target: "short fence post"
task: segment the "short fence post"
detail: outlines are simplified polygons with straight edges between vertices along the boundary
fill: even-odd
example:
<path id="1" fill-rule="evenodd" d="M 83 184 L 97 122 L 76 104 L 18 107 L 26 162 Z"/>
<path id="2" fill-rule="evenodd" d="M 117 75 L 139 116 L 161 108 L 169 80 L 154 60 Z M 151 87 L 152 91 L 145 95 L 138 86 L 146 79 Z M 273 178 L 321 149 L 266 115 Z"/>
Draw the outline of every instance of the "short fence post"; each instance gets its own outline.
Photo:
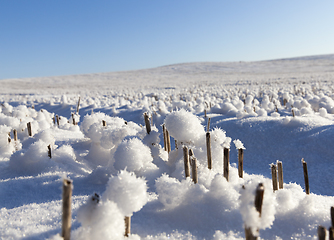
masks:
<path id="1" fill-rule="evenodd" d="M 147 134 L 150 134 L 151 130 L 151 127 L 149 117 L 147 113 L 144 113 L 145 127 L 146 125 Z"/>
<path id="2" fill-rule="evenodd" d="M 31 122 L 29 122 L 27 124 L 28 134 L 29 136 L 33 136 L 32 135 Z"/>
<path id="3" fill-rule="evenodd" d="M 164 123 L 162 126 L 163 131 L 164 145 L 164 150 L 167 151 L 167 143 L 166 128 Z"/>
<path id="4" fill-rule="evenodd" d="M 196 157 L 192 157 L 191 159 L 192 171 L 192 178 L 194 183 L 197 184 L 198 182 L 197 167 L 197 161 Z"/>
<path id="5" fill-rule="evenodd" d="M 272 179 L 273 189 L 274 193 L 277 189 L 278 191 L 277 178 L 277 171 L 276 166 L 275 164 L 271 164 Z"/>
<path id="6" fill-rule="evenodd" d="M 239 178 L 243 178 L 243 160 L 244 156 L 242 155 L 244 155 L 243 150 L 241 147 L 239 150 L 238 148 L 238 170 Z"/>
<path id="7" fill-rule="evenodd" d="M 168 131 L 166 128 L 166 134 L 167 144 L 167 148 L 168 154 L 171 150 L 170 136 Z"/>
<path id="8" fill-rule="evenodd" d="M 125 219 L 125 236 L 128 237 L 129 237 L 129 236 L 131 232 L 131 218 L 130 216 L 126 216 Z"/>
<path id="9" fill-rule="evenodd" d="M 318 231 L 317 229 L 318 235 L 318 239 L 321 240 L 325 240 L 326 238 L 326 228 L 322 226 L 318 226 Z"/>
<path id="10" fill-rule="evenodd" d="M 189 147 L 184 146 L 183 148 L 184 160 L 185 174 L 185 178 L 190 177 L 189 159 L 188 148 Z"/>
<path id="11" fill-rule="evenodd" d="M 206 135 L 206 141 L 207 155 L 208 169 L 212 169 L 212 163 L 211 148 L 211 141 L 210 132 L 207 132 Z"/>
<path id="12" fill-rule="evenodd" d="M 46 146 L 48 147 L 48 156 L 51 160 L 52 157 L 51 152 L 51 145 Z"/>
<path id="13" fill-rule="evenodd" d="M 229 148 L 224 147 L 224 177 L 225 177 L 228 182 L 229 180 Z"/>
<path id="14" fill-rule="evenodd" d="M 307 164 L 304 160 L 304 158 L 302 158 L 303 169 L 304 173 L 305 186 L 305 190 L 306 194 L 310 195 L 308 194 L 310 194 L 309 181 L 308 175 Z"/>
<path id="15" fill-rule="evenodd" d="M 283 189 L 283 171 L 282 162 L 277 160 L 278 176 L 279 185 L 279 189 Z"/>
<path id="16" fill-rule="evenodd" d="M 71 222 L 71 207 L 72 187 L 72 181 L 67 179 L 64 179 L 63 182 L 63 200 L 62 211 L 63 209 L 62 216 L 62 236 L 64 240 L 70 240 Z"/>
<path id="17" fill-rule="evenodd" d="M 18 130 L 14 129 L 13 130 L 14 141 L 17 141 L 17 131 Z"/>

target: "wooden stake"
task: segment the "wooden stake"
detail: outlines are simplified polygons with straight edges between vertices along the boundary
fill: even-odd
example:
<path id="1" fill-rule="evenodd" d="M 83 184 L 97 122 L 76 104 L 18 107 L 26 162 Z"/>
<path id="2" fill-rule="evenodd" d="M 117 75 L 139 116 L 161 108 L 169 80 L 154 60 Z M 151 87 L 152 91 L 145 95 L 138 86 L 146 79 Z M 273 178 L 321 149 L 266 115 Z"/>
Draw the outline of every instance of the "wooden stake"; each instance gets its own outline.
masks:
<path id="1" fill-rule="evenodd" d="M 18 130 L 14 129 L 13 130 L 14 141 L 17 141 L 17 131 Z"/>
<path id="2" fill-rule="evenodd" d="M 197 167 L 197 161 L 196 157 L 192 157 L 191 159 L 192 171 L 192 178 L 194 183 L 197 184 L 198 182 Z"/>
<path id="3" fill-rule="evenodd" d="M 52 157 L 51 152 L 51 145 L 46 146 L 48 147 L 48 156 L 51 160 Z"/>
<path id="4" fill-rule="evenodd" d="M 164 144 L 164 150 L 167 151 L 168 151 L 167 144 L 167 136 L 166 131 L 165 124 L 162 125 L 163 130 Z"/>
<path id="5" fill-rule="evenodd" d="M 277 160 L 278 177 L 279 187 L 279 189 L 283 189 L 283 171 L 282 162 Z"/>
<path id="6" fill-rule="evenodd" d="M 147 133 L 148 134 L 150 134 L 151 130 L 151 127 L 149 117 L 147 113 L 144 113 L 144 117 Z"/>
<path id="7" fill-rule="evenodd" d="M 12 142 L 11 141 L 10 131 L 8 134 L 8 143 Z"/>
<path id="8" fill-rule="evenodd" d="M 318 232 L 317 230 L 318 234 L 318 239 L 321 240 L 325 240 L 326 238 L 326 228 L 322 226 L 318 226 Z"/>
<path id="9" fill-rule="evenodd" d="M 330 210 L 331 214 L 330 212 L 331 216 L 331 227 L 333 227 L 334 229 L 334 207 L 332 206 Z"/>
<path id="10" fill-rule="evenodd" d="M 170 136 L 168 131 L 166 128 L 166 136 L 167 144 L 167 148 L 168 154 L 171 150 Z"/>
<path id="11" fill-rule="evenodd" d="M 225 148 L 224 146 L 224 177 L 225 177 L 228 182 L 229 180 L 229 148 Z"/>
<path id="12" fill-rule="evenodd" d="M 243 149 L 241 148 L 239 149 L 238 150 L 238 170 L 239 178 L 243 178 L 243 154 L 244 156 L 243 151 Z"/>
<path id="13" fill-rule="evenodd" d="M 129 237 L 129 236 L 131 232 L 131 217 L 127 216 L 125 218 L 125 236 L 128 237 Z"/>
<path id="14" fill-rule="evenodd" d="M 80 101 L 80 97 L 79 97 L 77 105 L 77 111 L 76 111 L 78 115 L 79 113 Z"/>
<path id="15" fill-rule="evenodd" d="M 259 213 L 260 218 L 261 217 L 262 211 L 262 207 L 264 192 L 264 187 L 262 183 L 259 183 L 258 187 L 257 187 L 255 195 L 255 199 L 254 204 L 256 209 Z M 257 236 L 254 236 L 250 228 L 246 226 L 245 227 L 245 234 L 246 240 L 256 240 L 257 238 Z M 259 229 L 257 229 L 257 232 L 259 232 Z"/>
<path id="16" fill-rule="evenodd" d="M 29 136 L 33 136 L 32 135 L 31 122 L 29 122 L 27 124 L 28 134 Z"/>
<path id="17" fill-rule="evenodd" d="M 278 191 L 277 178 L 277 169 L 275 164 L 271 164 L 272 179 L 273 189 L 274 193 L 277 189 Z"/>
<path id="18" fill-rule="evenodd" d="M 103 127 L 106 127 L 106 121 L 104 120 L 102 120 L 102 123 Z"/>
<path id="19" fill-rule="evenodd" d="M 207 132 L 209 132 L 210 128 L 210 126 L 211 118 L 208 119 L 207 128 Z"/>
<path id="20" fill-rule="evenodd" d="M 72 113 L 72 121 L 73 125 L 77 125 L 76 124 L 74 116 L 74 113 Z"/>
<path id="21" fill-rule="evenodd" d="M 56 115 L 57 124 L 59 127 L 59 117 L 60 116 Z"/>
<path id="22" fill-rule="evenodd" d="M 307 164 L 304 160 L 304 158 L 302 158 L 303 169 L 304 173 L 305 186 L 305 190 L 306 194 L 310 195 L 308 194 L 310 194 L 309 181 L 308 175 Z"/>
<path id="23" fill-rule="evenodd" d="M 56 121 L 55 117 L 51 118 L 53 119 L 54 126 L 56 122 Z"/>
<path id="24" fill-rule="evenodd" d="M 329 238 L 330 240 L 334 240 L 334 227 L 330 227 L 329 230 Z"/>
<path id="25" fill-rule="evenodd" d="M 184 160 L 185 176 L 185 178 L 190 177 L 190 173 L 189 160 L 188 147 L 184 146 L 183 148 Z"/>
<path id="26" fill-rule="evenodd" d="M 292 116 L 295 117 L 295 113 L 293 109 L 292 110 Z"/>
<path id="27" fill-rule="evenodd" d="M 63 182 L 63 201 L 62 210 L 63 208 L 62 217 L 62 236 L 64 240 L 70 240 L 71 222 L 71 206 L 72 186 L 72 181 L 67 179 L 64 179 Z"/>
<path id="28" fill-rule="evenodd" d="M 210 132 L 207 132 L 206 135 L 206 141 L 207 155 L 208 169 L 212 169 L 212 163 L 211 148 L 211 141 Z"/>

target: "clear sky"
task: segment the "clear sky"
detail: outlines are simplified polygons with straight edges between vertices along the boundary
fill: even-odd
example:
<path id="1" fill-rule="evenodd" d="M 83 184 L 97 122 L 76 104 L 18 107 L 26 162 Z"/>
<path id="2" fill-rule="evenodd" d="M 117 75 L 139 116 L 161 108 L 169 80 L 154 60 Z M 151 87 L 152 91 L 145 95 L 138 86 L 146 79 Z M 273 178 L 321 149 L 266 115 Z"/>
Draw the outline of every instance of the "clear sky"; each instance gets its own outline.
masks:
<path id="1" fill-rule="evenodd" d="M 207 61 L 250 61 L 334 53 L 334 0 L 306 0 L 207 0 L 97 0 L 0 0 L 0 79 L 47 76 L 131 70 L 148 68 L 177 63 Z"/>

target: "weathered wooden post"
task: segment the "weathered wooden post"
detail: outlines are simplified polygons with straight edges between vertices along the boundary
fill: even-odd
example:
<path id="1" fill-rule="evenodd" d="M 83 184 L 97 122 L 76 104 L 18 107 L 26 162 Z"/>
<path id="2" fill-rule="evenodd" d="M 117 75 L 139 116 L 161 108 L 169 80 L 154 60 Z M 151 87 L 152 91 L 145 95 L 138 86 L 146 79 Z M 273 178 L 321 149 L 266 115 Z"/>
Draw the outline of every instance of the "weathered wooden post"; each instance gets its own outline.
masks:
<path id="1" fill-rule="evenodd" d="M 77 111 L 76 111 L 78 115 L 79 113 L 80 101 L 80 97 L 79 97 L 77 105 Z"/>
<path id="2" fill-rule="evenodd" d="M 301 161 L 302 161 L 304 175 L 305 185 L 305 190 L 306 194 L 310 195 L 308 194 L 310 194 L 309 181 L 308 175 L 307 164 L 304 160 L 304 159 L 303 157 Z"/>
<path id="3" fill-rule="evenodd" d="M 245 149 L 239 148 L 238 151 L 238 173 L 240 178 L 243 178 L 243 162 L 244 154 L 243 150 Z"/>
<path id="4" fill-rule="evenodd" d="M 277 189 L 278 191 L 277 178 L 277 169 L 275 164 L 271 164 L 272 179 L 273 189 L 274 193 Z"/>
<path id="5" fill-rule="evenodd" d="M 62 216 L 62 236 L 64 240 L 70 240 L 71 224 L 71 207 L 72 187 L 72 181 L 68 179 L 64 179 L 63 182 L 63 196 L 62 211 L 63 209 Z"/>
<path id="6" fill-rule="evenodd" d="M 162 126 L 163 132 L 164 146 L 164 150 L 167 151 L 167 143 L 166 128 L 164 123 Z"/>
<path id="7" fill-rule="evenodd" d="M 229 148 L 224 147 L 224 177 L 225 177 L 228 182 L 229 180 Z"/>
<path id="8" fill-rule="evenodd" d="M 151 127 L 149 117 L 147 113 L 144 113 L 145 127 L 146 125 L 147 134 L 150 134 L 151 130 Z"/>
<path id="9" fill-rule="evenodd" d="M 131 232 L 131 218 L 130 216 L 126 216 L 125 219 L 125 236 L 128 237 L 129 237 L 129 236 Z"/>
<path id="10" fill-rule="evenodd" d="M 46 146 L 48 147 L 48 156 L 51 160 L 52 157 L 51 152 L 51 145 Z"/>
<path id="11" fill-rule="evenodd" d="M 191 159 L 192 171 L 192 178 L 194 183 L 197 184 L 198 182 L 197 167 L 197 161 L 196 157 L 193 156 Z"/>
<path id="12" fill-rule="evenodd" d="M 206 143 L 207 153 L 207 157 L 208 169 L 212 169 L 212 163 L 211 148 L 211 141 L 210 132 L 207 132 L 206 135 Z"/>
<path id="13" fill-rule="evenodd" d="M 318 231 L 317 229 L 318 235 L 318 239 L 321 240 L 326 240 L 326 228 L 322 226 L 318 226 Z"/>
<path id="14" fill-rule="evenodd" d="M 168 131 L 166 128 L 166 133 L 167 145 L 167 149 L 168 153 L 171 152 L 171 147 L 170 136 Z"/>
<path id="15" fill-rule="evenodd" d="M 209 132 L 210 128 L 210 126 L 211 118 L 208 118 L 207 128 L 207 132 Z"/>
<path id="16" fill-rule="evenodd" d="M 17 141 L 17 131 L 18 130 L 14 129 L 13 130 L 14 141 Z"/>
<path id="17" fill-rule="evenodd" d="M 58 128 L 59 126 L 59 124 L 60 120 L 59 122 L 59 116 L 57 114 L 56 117 Z"/>
<path id="18" fill-rule="evenodd" d="M 279 189 L 283 189 L 283 171 L 282 162 L 277 160 L 278 177 L 279 187 Z"/>
<path id="19" fill-rule="evenodd" d="M 102 126 L 105 127 L 107 126 L 105 125 L 107 125 L 105 120 L 102 120 Z"/>
<path id="20" fill-rule="evenodd" d="M 190 177 L 189 159 L 188 148 L 189 147 L 185 146 L 183 148 L 184 160 L 185 174 L 185 178 Z"/>
<path id="21" fill-rule="evenodd" d="M 259 213 L 259 217 L 261 217 L 262 212 L 262 208 L 264 192 L 264 187 L 262 183 L 259 183 L 257 187 L 255 195 L 255 199 L 254 204 L 256 209 Z M 257 236 L 254 236 L 250 227 L 245 226 L 245 234 L 246 240 L 256 240 L 257 238 Z M 257 229 L 257 232 L 259 232 L 259 229 Z"/>
<path id="22" fill-rule="evenodd" d="M 33 136 L 32 135 L 31 122 L 29 122 L 27 124 L 28 134 L 29 136 Z"/>

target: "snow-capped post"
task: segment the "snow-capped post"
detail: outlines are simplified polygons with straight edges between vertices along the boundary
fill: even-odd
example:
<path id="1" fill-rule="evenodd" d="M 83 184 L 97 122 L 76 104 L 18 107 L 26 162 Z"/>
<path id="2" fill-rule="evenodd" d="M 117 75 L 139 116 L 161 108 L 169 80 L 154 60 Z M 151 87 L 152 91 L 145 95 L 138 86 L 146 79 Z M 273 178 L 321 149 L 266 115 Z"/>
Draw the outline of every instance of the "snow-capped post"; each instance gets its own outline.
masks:
<path id="1" fill-rule="evenodd" d="M 257 211 L 258 213 L 259 211 L 259 217 L 261 217 L 262 211 L 262 207 L 264 192 L 264 188 L 263 183 L 259 183 L 257 187 L 255 195 L 255 199 L 254 204 Z M 257 238 L 257 236 L 254 236 L 250 227 L 245 226 L 245 236 L 246 240 L 256 240 Z M 257 229 L 257 232 L 259 232 L 259 229 Z"/>
<path id="2" fill-rule="evenodd" d="M 273 189 L 274 193 L 277 189 L 278 191 L 277 178 L 277 168 L 275 164 L 271 164 L 272 181 Z"/>
<path id="3" fill-rule="evenodd" d="M 243 148 L 239 148 L 238 151 L 238 170 L 239 178 L 243 178 L 243 158 L 244 154 L 243 152 Z"/>
<path id="4" fill-rule="evenodd" d="M 229 180 L 229 148 L 224 147 L 224 177 L 225 177 L 228 182 Z"/>
<path id="5" fill-rule="evenodd" d="M 212 169 L 212 163 L 211 148 L 211 141 L 210 132 L 207 132 L 206 135 L 206 141 L 207 155 L 208 169 Z"/>
<path id="6" fill-rule="evenodd" d="M 207 128 L 207 132 L 209 132 L 210 128 L 210 126 L 211 118 L 208 118 Z"/>
<path id="7" fill-rule="evenodd" d="M 131 218 L 130 216 L 126 216 L 125 219 L 125 232 L 124 236 L 129 237 L 129 236 L 131 232 Z"/>
<path id="8" fill-rule="evenodd" d="M 62 208 L 62 236 L 64 240 L 70 240 L 71 222 L 71 207 L 72 187 L 72 181 L 68 179 L 64 179 L 63 181 L 63 185 Z"/>
<path id="9" fill-rule="evenodd" d="M 306 194 L 310 195 L 308 194 L 310 194 L 309 181 L 308 175 L 307 164 L 304 160 L 304 159 L 303 157 L 301 161 L 302 161 L 304 175 L 305 185 L 305 190 Z"/>
<path id="10" fill-rule="evenodd" d="M 283 189 L 283 171 L 282 162 L 278 160 L 277 161 L 277 165 L 278 175 L 279 189 Z"/>
<path id="11" fill-rule="evenodd" d="M 151 127 L 149 117 L 147 113 L 144 113 L 145 127 L 146 125 L 147 134 L 150 134 L 151 130 Z"/>
<path id="12" fill-rule="evenodd" d="M 105 127 L 106 127 L 106 121 L 104 120 L 102 120 L 102 126 Z"/>
<path id="13" fill-rule="evenodd" d="M 29 136 L 33 136 L 32 135 L 31 122 L 29 122 L 27 124 L 28 134 Z"/>
<path id="14" fill-rule="evenodd" d="M 78 115 L 79 113 L 80 101 L 80 97 L 79 97 L 77 105 L 77 110 L 76 111 Z"/>
<path id="15" fill-rule="evenodd" d="M 184 160 L 185 174 L 185 178 L 190 177 L 190 173 L 189 160 L 188 147 L 186 146 L 183 147 Z"/>
<path id="16" fill-rule="evenodd" d="M 17 141 L 17 130 L 15 129 L 13 129 L 13 133 L 14 141 Z"/>
<path id="17" fill-rule="evenodd" d="M 52 157 L 51 152 L 51 145 L 46 146 L 48 147 L 48 156 L 51 160 Z"/>
<path id="18" fill-rule="evenodd" d="M 326 238 L 326 228 L 320 225 L 319 227 L 318 225 L 318 231 L 317 229 L 318 235 L 318 239 L 321 240 L 325 240 Z"/>
<path id="19" fill-rule="evenodd" d="M 191 159 L 192 173 L 192 178 L 194 183 L 197 184 L 198 182 L 197 167 L 197 161 L 196 157 L 193 156 Z"/>
<path id="20" fill-rule="evenodd" d="M 162 125 L 163 131 L 164 145 L 164 150 L 167 151 L 168 151 L 167 148 L 167 142 L 166 129 L 165 124 Z"/>

